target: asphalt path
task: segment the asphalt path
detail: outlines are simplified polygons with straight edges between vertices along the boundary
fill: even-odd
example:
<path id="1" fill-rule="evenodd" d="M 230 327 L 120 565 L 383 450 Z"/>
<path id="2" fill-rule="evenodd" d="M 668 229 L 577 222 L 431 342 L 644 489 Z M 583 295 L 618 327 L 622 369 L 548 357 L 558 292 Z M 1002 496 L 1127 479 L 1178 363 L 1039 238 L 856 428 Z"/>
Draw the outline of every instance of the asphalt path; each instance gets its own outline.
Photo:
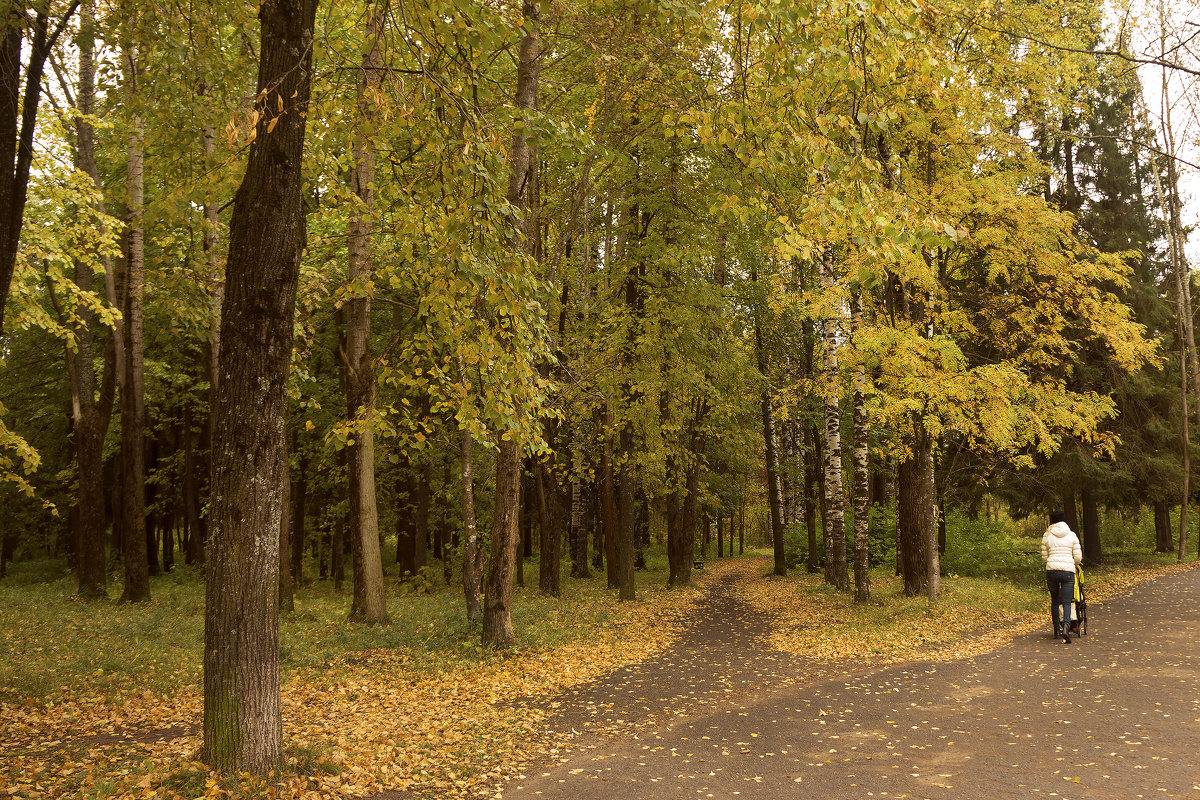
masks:
<path id="1" fill-rule="evenodd" d="M 559 728 L 582 732 L 576 746 L 497 788 L 497 797 L 594 799 L 771 798 L 1075 798 L 1090 800 L 1173 797 L 1200 798 L 1200 569 L 1143 582 L 1124 596 L 1089 605 L 1089 634 L 1069 645 L 1051 637 L 1048 630 L 1022 635 L 981 656 L 949 663 L 921 662 L 833 674 L 766 646 L 767 620 L 755 618 L 737 604 L 727 582 L 717 582 L 679 643 L 657 658 L 626 668 L 554 702 Z"/>

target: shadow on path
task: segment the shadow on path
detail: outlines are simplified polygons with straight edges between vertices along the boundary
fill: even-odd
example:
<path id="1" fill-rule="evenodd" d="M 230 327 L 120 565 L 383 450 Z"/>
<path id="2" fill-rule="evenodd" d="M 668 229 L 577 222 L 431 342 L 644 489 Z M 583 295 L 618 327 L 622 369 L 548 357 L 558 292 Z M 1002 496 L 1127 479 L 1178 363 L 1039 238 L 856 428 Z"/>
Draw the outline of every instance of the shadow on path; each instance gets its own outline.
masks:
<path id="1" fill-rule="evenodd" d="M 769 617 L 741 602 L 734 589 L 738 582 L 770 569 L 766 560 L 749 559 L 718 565 L 719 573 L 709 577 L 707 589 L 676 643 L 658 655 L 618 670 L 548 701 L 532 703 L 555 712 L 549 723 L 559 733 L 606 732 L 647 723 L 662 725 L 674 717 L 697 713 L 705 707 L 736 702 L 750 695 L 795 682 L 798 678 L 812 680 L 812 661 L 770 648 L 766 641 L 771 629 Z"/>

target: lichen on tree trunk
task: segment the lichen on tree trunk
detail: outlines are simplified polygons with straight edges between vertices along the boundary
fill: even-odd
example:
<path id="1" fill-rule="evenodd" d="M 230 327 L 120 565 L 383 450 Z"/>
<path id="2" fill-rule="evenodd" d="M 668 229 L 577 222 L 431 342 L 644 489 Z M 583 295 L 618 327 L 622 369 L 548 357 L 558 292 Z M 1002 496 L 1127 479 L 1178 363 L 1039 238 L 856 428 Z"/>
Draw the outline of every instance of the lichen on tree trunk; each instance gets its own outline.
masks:
<path id="1" fill-rule="evenodd" d="M 282 494 L 285 391 L 292 353 L 295 299 L 305 235 L 301 170 L 311 78 L 311 49 L 316 0 L 268 0 L 259 7 L 261 42 L 256 109 L 259 115 L 244 177 L 234 200 L 221 327 L 220 380 L 213 412 L 213 455 L 205 610 L 203 760 L 213 768 L 263 774 L 281 767 L 283 750 L 279 669 L 278 555 Z"/>

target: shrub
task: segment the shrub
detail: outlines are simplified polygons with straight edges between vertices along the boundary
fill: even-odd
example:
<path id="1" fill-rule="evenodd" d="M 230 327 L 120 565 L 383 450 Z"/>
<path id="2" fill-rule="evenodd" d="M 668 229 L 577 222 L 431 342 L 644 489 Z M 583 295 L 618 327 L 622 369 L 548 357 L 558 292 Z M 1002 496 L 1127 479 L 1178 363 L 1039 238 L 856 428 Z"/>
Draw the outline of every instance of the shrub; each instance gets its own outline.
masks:
<path id="1" fill-rule="evenodd" d="M 1005 577 L 1022 583 L 1037 582 L 1041 577 L 1041 563 L 1037 557 L 1029 555 L 1009 533 L 1004 523 L 980 519 L 972 520 L 957 512 L 952 512 L 947 522 L 946 551 L 942 561 L 942 572 L 973 577 Z"/>

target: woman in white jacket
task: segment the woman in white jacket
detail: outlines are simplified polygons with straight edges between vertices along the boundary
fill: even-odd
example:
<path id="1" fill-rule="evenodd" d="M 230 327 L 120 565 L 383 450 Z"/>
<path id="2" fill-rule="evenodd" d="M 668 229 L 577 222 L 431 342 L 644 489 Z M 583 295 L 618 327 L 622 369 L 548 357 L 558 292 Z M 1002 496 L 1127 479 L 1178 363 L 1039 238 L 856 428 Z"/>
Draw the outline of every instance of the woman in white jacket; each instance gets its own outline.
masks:
<path id="1" fill-rule="evenodd" d="M 1082 550 L 1078 537 L 1064 521 L 1065 515 L 1060 509 L 1050 513 L 1050 524 L 1043 536 L 1041 546 L 1042 556 L 1046 571 L 1047 583 L 1051 598 L 1051 612 L 1056 633 L 1067 643 L 1071 642 L 1069 631 L 1071 607 L 1073 596 L 1076 565 L 1082 562 Z"/>

